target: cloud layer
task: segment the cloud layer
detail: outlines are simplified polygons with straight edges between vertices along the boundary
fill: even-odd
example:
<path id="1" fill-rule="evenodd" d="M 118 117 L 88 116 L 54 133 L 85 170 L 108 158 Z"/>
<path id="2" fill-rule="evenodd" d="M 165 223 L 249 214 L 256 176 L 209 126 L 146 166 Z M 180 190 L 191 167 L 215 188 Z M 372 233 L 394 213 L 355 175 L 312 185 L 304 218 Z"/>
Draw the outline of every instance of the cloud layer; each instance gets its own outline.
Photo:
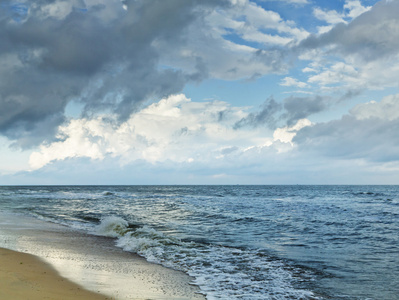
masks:
<path id="1" fill-rule="evenodd" d="M 14 149 L 31 149 L 30 166 L 35 174 L 57 168 L 69 168 L 67 164 L 102 165 L 114 170 L 135 167 L 151 170 L 186 170 L 220 179 L 229 174 L 272 175 L 300 174 L 301 170 L 326 174 L 328 168 L 351 167 L 387 174 L 398 170 L 399 82 L 399 1 L 376 1 L 372 7 L 369 1 L 347 0 L 324 7 L 307 0 L 258 0 L 167 0 L 61 0 L 15 1 L 11 0 L 0 3 L 0 134 L 8 139 Z M 247 99 L 206 100 L 184 95 L 187 85 L 201 87 L 204 82 L 215 84 L 229 82 L 246 87 L 250 93 L 258 93 L 257 104 L 247 103 Z M 295 22 L 289 19 L 294 13 L 272 11 L 273 6 L 300 12 L 307 11 L 309 20 L 297 17 Z M 81 111 L 72 116 L 65 113 L 67 107 L 80 107 Z"/>
<path id="2" fill-rule="evenodd" d="M 6 2 L 0 11 L 0 66 L 0 133 L 16 141 L 16 145 L 24 148 L 36 145 L 45 140 L 51 140 L 56 127 L 65 121 L 64 112 L 66 105 L 72 101 L 83 103 L 85 117 L 107 111 L 116 115 L 123 122 L 143 103 L 180 92 L 188 82 L 199 82 L 208 77 L 232 80 L 243 78 L 255 78 L 270 73 L 279 73 L 287 70 L 288 64 L 284 52 L 275 47 L 298 41 L 307 36 L 307 32 L 282 19 L 278 13 L 266 10 L 250 1 L 190 1 L 180 0 L 162 1 L 158 0 L 136 1 L 103 0 L 83 1 L 43 0 L 33 2 Z M 250 46 L 234 41 L 236 37 L 259 46 Z M 274 30 L 277 34 L 265 34 L 265 30 Z"/>
<path id="3" fill-rule="evenodd" d="M 106 117 L 99 117 L 95 119 L 81 119 L 71 120 L 67 125 L 60 127 L 56 142 L 46 145 L 42 145 L 39 152 L 34 152 L 30 158 L 31 169 L 37 169 L 55 161 L 70 158 L 86 157 L 95 160 L 103 160 L 108 156 L 118 158 L 119 164 L 123 165 L 142 160 L 154 164 L 160 162 L 189 163 L 206 165 L 212 163 L 224 163 L 225 159 L 242 157 L 252 152 L 265 151 L 272 153 L 285 152 L 293 147 L 291 141 L 297 131 L 306 126 L 311 125 L 309 121 L 302 120 L 293 127 L 278 128 L 274 133 L 264 127 L 259 127 L 255 129 L 251 126 L 237 130 L 235 124 L 247 119 L 255 122 L 253 115 L 242 108 L 232 107 L 227 103 L 219 101 L 197 103 L 189 100 L 183 94 L 168 97 L 133 114 L 129 119 L 122 123 L 117 123 L 116 118 Z M 258 116 L 264 114 L 260 112 Z"/>
<path id="4" fill-rule="evenodd" d="M 391 173 L 399 170 L 399 145 L 397 134 L 399 127 L 399 95 L 390 95 L 377 102 L 373 101 L 357 105 L 347 114 L 340 119 L 322 123 L 312 123 L 307 118 L 300 119 L 292 126 L 277 127 L 273 130 L 268 129 L 265 123 L 261 122 L 256 125 L 249 123 L 237 128 L 242 120 L 256 120 L 256 116 L 261 116 L 273 100 L 269 99 L 259 112 L 249 112 L 246 108 L 232 107 L 228 103 L 219 101 L 195 103 L 181 94 L 168 97 L 137 112 L 121 124 L 109 117 L 73 120 L 68 124 L 60 128 L 57 142 L 41 146 L 39 151 L 33 153 L 29 159 L 32 170 L 57 165 L 62 161 L 86 159 L 106 165 L 112 160 L 113 168 L 134 168 L 174 172 L 178 171 L 207 176 L 208 180 L 217 175 L 218 180 L 238 178 L 247 172 L 252 175 L 268 176 L 274 173 L 283 174 L 289 170 L 292 176 L 307 173 L 307 179 L 322 182 L 322 178 L 312 177 L 312 172 L 325 174 L 326 178 L 342 184 L 343 177 L 330 178 L 333 174 L 325 173 L 326 169 L 335 169 L 343 166 L 362 171 L 356 175 L 372 181 L 372 177 L 368 177 L 371 171 L 377 174 Z M 301 100 L 289 98 L 289 101 Z"/>

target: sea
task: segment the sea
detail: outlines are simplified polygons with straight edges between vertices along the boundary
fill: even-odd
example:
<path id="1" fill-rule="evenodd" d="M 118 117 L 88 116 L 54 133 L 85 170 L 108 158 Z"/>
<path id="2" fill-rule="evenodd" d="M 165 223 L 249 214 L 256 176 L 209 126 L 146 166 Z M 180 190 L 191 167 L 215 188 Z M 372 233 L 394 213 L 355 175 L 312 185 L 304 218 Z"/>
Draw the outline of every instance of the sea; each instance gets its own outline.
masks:
<path id="1" fill-rule="evenodd" d="M 250 185 L 202 186 L 0 186 L 0 210 L 4 213 L 29 216 L 48 222 L 61 224 L 77 232 L 83 232 L 95 238 L 109 237 L 112 246 L 140 255 L 150 262 L 184 272 L 191 276 L 207 299 L 379 299 L 399 299 L 399 186 L 360 186 L 332 185 L 324 186 L 280 185 L 274 186 Z"/>

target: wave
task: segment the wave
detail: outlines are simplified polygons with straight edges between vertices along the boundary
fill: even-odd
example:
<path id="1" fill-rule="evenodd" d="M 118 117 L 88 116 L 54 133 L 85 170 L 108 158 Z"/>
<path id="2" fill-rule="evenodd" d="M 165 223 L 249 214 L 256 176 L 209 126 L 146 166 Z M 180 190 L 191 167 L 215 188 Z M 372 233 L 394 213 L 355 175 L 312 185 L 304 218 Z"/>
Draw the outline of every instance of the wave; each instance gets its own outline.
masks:
<path id="1" fill-rule="evenodd" d="M 109 191 L 105 191 L 101 194 L 104 196 L 109 196 L 114 195 L 114 193 Z"/>
<path id="2" fill-rule="evenodd" d="M 100 224 L 95 227 L 94 234 L 116 238 L 116 245 L 126 251 L 133 252 L 145 257 L 148 261 L 185 272 L 194 278 L 194 283 L 198 285 L 207 297 L 209 299 L 320 299 L 313 292 L 295 287 L 296 283 L 303 281 L 305 276 L 312 276 L 307 271 L 290 266 L 277 258 L 273 258 L 258 250 L 241 249 L 209 244 L 204 244 L 191 241 L 184 241 L 159 231 L 146 225 L 134 228 L 125 219 L 115 216 L 110 216 L 102 219 Z"/>
<path id="3" fill-rule="evenodd" d="M 103 236 L 112 237 L 120 237 L 124 235 L 128 230 L 128 222 L 123 219 L 119 217 L 113 216 L 102 219 L 99 225 L 97 225 L 92 233 Z"/>

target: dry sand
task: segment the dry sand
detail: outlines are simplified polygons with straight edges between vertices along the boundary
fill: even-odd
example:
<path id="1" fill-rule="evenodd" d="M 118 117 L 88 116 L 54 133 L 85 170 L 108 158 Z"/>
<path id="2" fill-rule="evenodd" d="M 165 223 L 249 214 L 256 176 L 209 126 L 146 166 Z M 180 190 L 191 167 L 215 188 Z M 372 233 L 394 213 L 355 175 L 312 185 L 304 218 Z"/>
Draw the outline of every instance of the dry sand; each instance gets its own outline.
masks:
<path id="1" fill-rule="evenodd" d="M 112 298 L 103 295 L 85 290 L 76 284 L 62 277 L 50 266 L 32 255 L 13 251 L 6 249 L 0 248 L 0 299 L 7 300 L 20 300 L 67 299 L 83 299 L 87 300 L 108 299 Z"/>

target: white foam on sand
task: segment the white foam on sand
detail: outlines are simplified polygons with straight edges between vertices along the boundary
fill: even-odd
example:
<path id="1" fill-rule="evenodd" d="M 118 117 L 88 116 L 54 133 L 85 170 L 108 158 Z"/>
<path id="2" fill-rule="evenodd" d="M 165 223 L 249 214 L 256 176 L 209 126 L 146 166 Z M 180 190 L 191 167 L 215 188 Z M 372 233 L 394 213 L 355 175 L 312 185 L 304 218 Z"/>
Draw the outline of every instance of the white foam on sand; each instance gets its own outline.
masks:
<path id="1" fill-rule="evenodd" d="M 182 272 L 177 271 L 153 264 L 138 256 L 124 251 L 114 246 L 114 241 L 107 237 L 92 236 L 57 224 L 46 222 L 29 217 L 4 213 L 0 213 L 0 247 L 32 254 L 38 256 L 56 268 L 60 275 L 76 282 L 87 289 L 105 294 L 118 299 L 205 299 L 198 287 L 191 284 L 192 278 Z"/>

